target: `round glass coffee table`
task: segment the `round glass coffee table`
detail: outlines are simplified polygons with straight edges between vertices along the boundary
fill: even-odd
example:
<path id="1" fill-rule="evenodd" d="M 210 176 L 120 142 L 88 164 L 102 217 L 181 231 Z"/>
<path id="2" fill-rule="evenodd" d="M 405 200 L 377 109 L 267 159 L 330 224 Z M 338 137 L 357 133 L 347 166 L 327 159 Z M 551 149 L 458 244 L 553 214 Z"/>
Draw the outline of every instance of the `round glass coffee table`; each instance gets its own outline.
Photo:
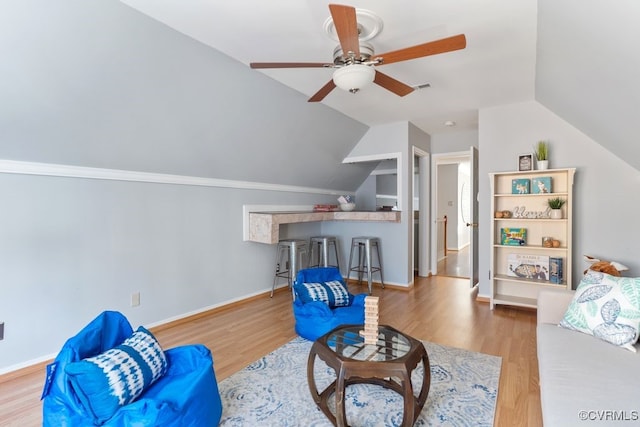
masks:
<path id="1" fill-rule="evenodd" d="M 430 366 L 428 356 L 423 343 L 389 326 L 379 324 L 377 344 L 364 344 L 364 338 L 358 332 L 363 329 L 363 325 L 347 325 L 336 328 L 315 341 L 309 354 L 307 370 L 309 388 L 314 401 L 334 425 L 344 427 L 348 426 L 345 411 L 345 390 L 347 386 L 360 383 L 374 384 L 393 390 L 403 396 L 404 402 L 403 421 L 402 426 L 412 426 L 420 413 L 426 401 L 430 386 Z M 319 358 L 336 372 L 336 379 L 322 391 L 318 390 L 314 375 L 315 358 Z M 414 393 L 411 374 L 422 360 L 423 368 L 422 387 L 417 397 Z M 327 401 L 335 393 L 336 413 L 331 412 Z"/>

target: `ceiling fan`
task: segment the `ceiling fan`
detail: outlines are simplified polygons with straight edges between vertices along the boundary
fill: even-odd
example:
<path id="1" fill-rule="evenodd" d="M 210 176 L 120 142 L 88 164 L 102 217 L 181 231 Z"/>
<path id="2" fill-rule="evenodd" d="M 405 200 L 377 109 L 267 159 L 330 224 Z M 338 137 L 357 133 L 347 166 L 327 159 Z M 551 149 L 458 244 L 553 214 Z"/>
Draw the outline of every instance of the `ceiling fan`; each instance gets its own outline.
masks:
<path id="1" fill-rule="evenodd" d="M 320 102 L 336 87 L 355 93 L 359 91 L 362 87 L 373 82 L 401 97 L 413 92 L 414 88 L 399 81 L 379 71 L 374 67 L 462 49 L 466 48 L 466 37 L 462 34 L 445 38 L 410 47 L 376 55 L 370 44 L 362 43 L 359 37 L 359 29 L 355 7 L 344 5 L 330 4 L 329 7 L 340 45 L 334 53 L 334 63 L 259 62 L 251 62 L 250 67 L 254 69 L 279 68 L 335 68 L 333 78 L 308 100 L 308 102 Z"/>

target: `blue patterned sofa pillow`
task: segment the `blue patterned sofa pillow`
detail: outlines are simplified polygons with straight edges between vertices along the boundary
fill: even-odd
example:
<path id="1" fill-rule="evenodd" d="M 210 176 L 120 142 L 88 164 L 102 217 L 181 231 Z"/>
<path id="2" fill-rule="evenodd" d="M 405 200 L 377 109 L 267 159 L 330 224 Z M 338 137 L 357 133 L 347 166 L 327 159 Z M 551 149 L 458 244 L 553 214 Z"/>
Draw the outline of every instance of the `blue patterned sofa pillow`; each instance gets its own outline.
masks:
<path id="1" fill-rule="evenodd" d="M 73 389 L 88 413 L 92 414 L 95 423 L 99 425 L 111 418 L 119 408 L 132 402 L 167 371 L 167 361 L 164 353 L 157 340 L 148 330 L 141 326 L 128 338 L 118 346 L 108 350 L 101 354 L 68 364 L 65 368 Z"/>
<path id="2" fill-rule="evenodd" d="M 336 280 L 322 283 L 304 283 L 294 285 L 294 291 L 296 292 L 296 296 L 304 303 L 308 303 L 312 301 L 318 301 L 323 302 L 331 308 L 350 306 L 353 300 L 353 296 L 348 291 L 342 282 Z"/>

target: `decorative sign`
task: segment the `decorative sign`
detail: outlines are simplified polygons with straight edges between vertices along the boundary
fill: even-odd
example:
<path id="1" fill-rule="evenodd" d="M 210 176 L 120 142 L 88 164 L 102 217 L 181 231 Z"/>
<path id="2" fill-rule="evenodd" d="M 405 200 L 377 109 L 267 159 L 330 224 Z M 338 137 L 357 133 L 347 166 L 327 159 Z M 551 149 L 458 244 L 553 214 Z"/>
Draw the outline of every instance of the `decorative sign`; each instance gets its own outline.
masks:
<path id="1" fill-rule="evenodd" d="M 528 154 L 523 154 L 519 155 L 518 160 L 518 171 L 529 171 L 533 170 L 533 154 L 531 153 L 526 153 Z"/>

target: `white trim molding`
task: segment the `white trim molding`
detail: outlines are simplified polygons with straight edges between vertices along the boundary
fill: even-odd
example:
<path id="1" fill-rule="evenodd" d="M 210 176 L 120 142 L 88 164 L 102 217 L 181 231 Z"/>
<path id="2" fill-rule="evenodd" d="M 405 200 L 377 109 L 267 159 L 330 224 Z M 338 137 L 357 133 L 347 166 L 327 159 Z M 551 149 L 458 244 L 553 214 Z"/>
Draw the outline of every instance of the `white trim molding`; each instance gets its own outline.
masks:
<path id="1" fill-rule="evenodd" d="M 333 195 L 356 194 L 351 191 L 325 189 L 288 185 L 222 179 L 146 172 L 67 165 L 19 161 L 0 159 L 0 173 L 32 175 L 92 179 L 125 181 L 182 185 L 231 188 L 241 189 L 271 191 L 318 194 Z"/>

